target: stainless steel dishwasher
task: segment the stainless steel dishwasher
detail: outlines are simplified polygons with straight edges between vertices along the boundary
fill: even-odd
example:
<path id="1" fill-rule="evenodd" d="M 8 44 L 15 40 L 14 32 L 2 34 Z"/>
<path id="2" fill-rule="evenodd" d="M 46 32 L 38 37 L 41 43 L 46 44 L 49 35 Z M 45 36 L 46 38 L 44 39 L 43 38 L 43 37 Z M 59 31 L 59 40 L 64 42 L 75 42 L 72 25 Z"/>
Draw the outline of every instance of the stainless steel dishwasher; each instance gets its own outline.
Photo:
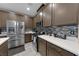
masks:
<path id="1" fill-rule="evenodd" d="M 32 43 L 35 50 L 36 52 L 37 50 L 37 41 L 36 43 L 37 39 L 37 35 L 33 34 L 32 35 Z"/>

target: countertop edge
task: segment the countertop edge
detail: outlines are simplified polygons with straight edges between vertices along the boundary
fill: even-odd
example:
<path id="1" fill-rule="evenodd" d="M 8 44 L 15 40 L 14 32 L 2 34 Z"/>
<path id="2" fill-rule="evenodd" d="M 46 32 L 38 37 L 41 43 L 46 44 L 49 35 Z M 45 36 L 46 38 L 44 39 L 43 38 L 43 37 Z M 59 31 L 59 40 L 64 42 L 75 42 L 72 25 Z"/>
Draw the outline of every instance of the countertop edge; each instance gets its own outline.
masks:
<path id="1" fill-rule="evenodd" d="M 5 37 L 7 38 L 0 38 L 0 45 L 1 45 L 9 39 L 9 37 Z"/>

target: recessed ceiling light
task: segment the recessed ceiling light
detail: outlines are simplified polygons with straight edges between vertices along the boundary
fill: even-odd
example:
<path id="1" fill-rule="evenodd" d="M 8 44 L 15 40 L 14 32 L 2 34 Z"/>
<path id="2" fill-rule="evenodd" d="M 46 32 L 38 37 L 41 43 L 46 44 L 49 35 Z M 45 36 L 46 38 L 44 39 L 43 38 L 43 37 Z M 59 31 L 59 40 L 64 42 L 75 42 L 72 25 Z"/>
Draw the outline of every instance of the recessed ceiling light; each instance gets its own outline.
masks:
<path id="1" fill-rule="evenodd" d="M 27 11 L 31 10 L 29 9 L 31 8 L 27 8 Z"/>

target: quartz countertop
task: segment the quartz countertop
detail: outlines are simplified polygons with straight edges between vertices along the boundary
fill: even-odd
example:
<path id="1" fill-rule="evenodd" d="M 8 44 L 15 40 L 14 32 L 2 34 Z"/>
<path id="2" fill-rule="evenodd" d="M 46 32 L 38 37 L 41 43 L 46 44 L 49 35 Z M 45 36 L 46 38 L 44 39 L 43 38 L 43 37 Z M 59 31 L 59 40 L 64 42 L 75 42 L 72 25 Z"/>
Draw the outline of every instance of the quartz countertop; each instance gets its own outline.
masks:
<path id="1" fill-rule="evenodd" d="M 5 38 L 0 38 L 0 45 L 1 45 L 9 39 L 9 37 L 3 37 Z"/>
<path id="2" fill-rule="evenodd" d="M 36 32 L 30 31 L 26 31 L 25 34 L 34 34 Z"/>
<path id="3" fill-rule="evenodd" d="M 7 36 L 7 34 L 0 34 L 0 36 Z"/>
<path id="4" fill-rule="evenodd" d="M 43 39 L 55 45 L 59 46 L 59 47 L 64 49 L 70 52 L 76 54 L 74 55 L 79 55 L 79 45 L 78 38 L 74 37 L 69 38 L 65 39 L 58 38 L 53 36 L 45 35 L 39 35 L 38 37 Z"/>

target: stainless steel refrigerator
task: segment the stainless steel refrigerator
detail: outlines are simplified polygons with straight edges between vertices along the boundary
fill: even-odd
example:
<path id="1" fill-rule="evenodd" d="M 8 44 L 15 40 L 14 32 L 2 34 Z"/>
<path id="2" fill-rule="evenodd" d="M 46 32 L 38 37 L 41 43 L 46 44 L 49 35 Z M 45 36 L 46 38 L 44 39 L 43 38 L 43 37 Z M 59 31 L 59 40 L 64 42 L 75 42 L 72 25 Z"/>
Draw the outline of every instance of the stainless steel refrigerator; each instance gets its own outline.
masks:
<path id="1" fill-rule="evenodd" d="M 8 40 L 8 48 L 12 48 L 22 45 L 24 45 L 24 22 L 11 20 L 12 21 L 8 20 L 6 24 L 7 26 L 6 25 L 7 29 L 7 36 L 11 38 Z"/>

